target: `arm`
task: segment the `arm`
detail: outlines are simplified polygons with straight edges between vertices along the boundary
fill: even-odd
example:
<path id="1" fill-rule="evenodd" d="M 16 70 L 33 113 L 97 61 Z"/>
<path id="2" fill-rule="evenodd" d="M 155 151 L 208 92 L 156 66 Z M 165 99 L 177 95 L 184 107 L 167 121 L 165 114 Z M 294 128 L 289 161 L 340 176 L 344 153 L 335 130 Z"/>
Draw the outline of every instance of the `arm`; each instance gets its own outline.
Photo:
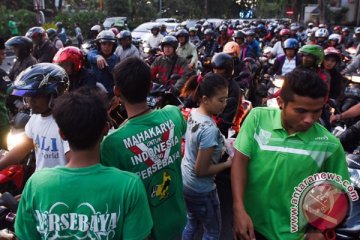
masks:
<path id="1" fill-rule="evenodd" d="M 343 75 L 350 74 L 357 70 L 360 66 L 360 55 L 358 55 L 351 64 L 346 67 L 342 72 Z"/>
<path id="2" fill-rule="evenodd" d="M 24 139 L 23 143 L 20 144 L 15 147 L 3 157 L 0 160 L 0 169 L 3 169 L 9 166 L 14 165 L 21 163 L 21 161 L 25 160 L 26 155 L 30 153 L 30 152 L 34 147 L 33 143 L 31 139 L 25 136 Z"/>
<path id="3" fill-rule="evenodd" d="M 330 118 L 330 122 L 332 122 L 344 120 L 357 117 L 360 116 L 360 103 L 357 104 L 353 106 L 349 109 L 341 114 L 333 115 Z"/>
<path id="4" fill-rule="evenodd" d="M 90 63 L 95 64 L 97 63 L 97 59 L 99 55 L 100 56 L 98 53 L 98 51 L 91 51 L 87 54 L 87 58 Z"/>
<path id="5" fill-rule="evenodd" d="M 195 167 L 195 172 L 196 176 L 201 177 L 213 176 L 214 175 L 230 167 L 233 160 L 229 158 L 227 161 L 216 164 L 212 164 L 211 162 L 211 158 L 214 151 L 214 147 L 210 147 L 212 148 L 203 149 L 199 149 L 196 160 Z"/>
<path id="6" fill-rule="evenodd" d="M 196 49 L 196 47 L 194 46 L 191 54 L 192 56 L 192 58 L 190 64 L 193 64 L 191 65 L 195 66 L 198 60 L 198 55 Z"/>
<path id="7" fill-rule="evenodd" d="M 231 169 L 231 182 L 233 197 L 233 203 L 234 223 L 233 227 L 235 236 L 238 238 L 249 240 L 255 239 L 254 230 L 253 224 L 245 209 L 243 200 L 247 179 L 247 171 L 248 163 L 250 159 L 247 156 L 236 150 L 235 151 L 235 155 L 233 161 L 233 165 Z"/>

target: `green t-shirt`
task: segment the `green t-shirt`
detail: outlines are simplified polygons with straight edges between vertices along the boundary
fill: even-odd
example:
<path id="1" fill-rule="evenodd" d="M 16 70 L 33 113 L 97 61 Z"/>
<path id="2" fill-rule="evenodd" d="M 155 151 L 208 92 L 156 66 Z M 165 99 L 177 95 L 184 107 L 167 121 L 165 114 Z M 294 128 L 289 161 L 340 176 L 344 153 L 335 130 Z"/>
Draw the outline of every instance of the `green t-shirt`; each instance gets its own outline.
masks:
<path id="1" fill-rule="evenodd" d="M 182 175 L 180 166 L 181 162 L 181 146 L 182 136 L 186 130 L 186 122 L 179 109 L 174 106 L 167 106 L 160 110 L 156 110 L 138 117 L 129 120 L 120 128 L 106 137 L 102 143 L 101 148 L 101 163 L 108 166 L 113 166 L 126 171 L 134 172 L 140 176 L 146 188 L 150 208 L 154 223 L 154 227 L 152 231 L 152 238 L 159 240 L 168 240 L 180 236 L 186 221 L 186 213 L 183 195 Z"/>
<path id="2" fill-rule="evenodd" d="M 20 35 L 19 34 L 19 33 L 16 22 L 12 20 L 9 20 L 8 25 L 9 28 L 12 36 Z"/>
<path id="3" fill-rule="evenodd" d="M 343 148 L 338 140 L 317 122 L 307 131 L 288 135 L 287 131 L 282 127 L 280 110 L 273 108 L 255 108 L 250 112 L 243 125 L 234 145 L 237 150 L 250 158 L 247 173 L 247 182 L 244 199 L 246 209 L 253 222 L 255 230 L 259 232 L 269 239 L 282 239 L 286 240 L 301 239 L 304 233 L 305 219 L 301 212 L 301 207 L 293 196 L 294 192 L 304 180 L 315 173 L 324 172 L 336 173 L 341 176 L 343 180 L 349 180 L 349 176 Z M 298 207 L 298 216 L 292 216 L 292 207 Z M 291 221 L 299 220 L 297 225 L 298 229 L 294 231 L 294 226 Z"/>
<path id="4" fill-rule="evenodd" d="M 137 175 L 97 164 L 92 166 L 83 168 L 73 168 L 59 167 L 38 171 L 29 179 L 23 192 L 17 214 L 15 225 L 15 232 L 19 239 L 124 239 L 143 240 L 149 235 L 153 224 L 146 197 L 144 187 Z"/>

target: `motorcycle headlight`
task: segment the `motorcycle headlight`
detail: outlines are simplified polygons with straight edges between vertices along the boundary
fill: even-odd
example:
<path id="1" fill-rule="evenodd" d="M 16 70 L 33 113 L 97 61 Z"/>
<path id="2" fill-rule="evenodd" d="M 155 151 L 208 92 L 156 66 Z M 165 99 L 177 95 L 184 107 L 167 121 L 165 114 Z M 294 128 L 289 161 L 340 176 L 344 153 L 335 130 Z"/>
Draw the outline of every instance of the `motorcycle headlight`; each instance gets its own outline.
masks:
<path id="1" fill-rule="evenodd" d="M 150 52 L 150 48 L 148 47 L 144 47 L 144 53 L 148 54 Z"/>
<path id="2" fill-rule="evenodd" d="M 24 142 L 26 137 L 24 132 L 18 132 L 10 131 L 7 136 L 7 146 L 9 151 L 15 147 L 16 146 Z"/>

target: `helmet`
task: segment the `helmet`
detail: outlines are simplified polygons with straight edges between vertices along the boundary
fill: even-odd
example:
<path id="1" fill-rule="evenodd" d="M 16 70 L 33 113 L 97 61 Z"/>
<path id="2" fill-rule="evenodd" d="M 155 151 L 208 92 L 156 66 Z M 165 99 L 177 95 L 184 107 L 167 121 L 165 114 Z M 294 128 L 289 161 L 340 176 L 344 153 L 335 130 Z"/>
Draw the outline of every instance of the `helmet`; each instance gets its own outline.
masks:
<path id="1" fill-rule="evenodd" d="M 341 32 L 342 31 L 342 27 L 340 26 L 335 26 L 333 29 L 334 32 L 337 31 Z"/>
<path id="2" fill-rule="evenodd" d="M 95 25 L 93 26 L 92 26 L 90 30 L 93 31 L 97 31 L 99 33 L 101 30 L 101 26 L 99 25 Z"/>
<path id="3" fill-rule="evenodd" d="M 31 28 L 26 32 L 25 36 L 36 41 L 36 42 L 40 40 L 42 40 L 46 38 L 46 30 L 45 32 L 44 28 L 40 27 L 33 27 Z"/>
<path id="4" fill-rule="evenodd" d="M 56 24 L 55 24 L 57 28 L 62 28 L 63 27 L 63 23 L 61 22 L 56 22 Z"/>
<path id="5" fill-rule="evenodd" d="M 212 67 L 218 69 L 225 69 L 227 74 L 232 74 L 234 66 L 234 63 L 232 58 L 229 54 L 225 53 L 216 53 L 212 58 L 211 63 Z"/>
<path id="6" fill-rule="evenodd" d="M 209 29 L 207 29 L 204 31 L 204 35 L 209 35 L 213 36 L 214 33 L 213 30 Z"/>
<path id="7" fill-rule="evenodd" d="M 360 32 L 360 27 L 356 27 L 358 28 L 355 28 L 355 34 L 359 34 Z"/>
<path id="8" fill-rule="evenodd" d="M 189 32 L 197 32 L 197 28 L 193 27 L 190 27 L 189 30 Z"/>
<path id="9" fill-rule="evenodd" d="M 308 23 L 308 27 L 313 27 L 314 25 L 314 23 L 310 22 Z"/>
<path id="10" fill-rule="evenodd" d="M 179 37 L 185 37 L 187 40 L 189 37 L 189 32 L 185 29 L 181 29 L 176 32 L 176 35 L 177 39 Z"/>
<path id="11" fill-rule="evenodd" d="M 350 32 L 350 31 L 348 27 L 344 27 L 342 30 L 342 32 Z"/>
<path id="12" fill-rule="evenodd" d="M 255 36 L 255 32 L 254 31 L 250 29 L 251 30 L 247 30 L 245 33 L 246 36 Z"/>
<path id="13" fill-rule="evenodd" d="M 219 32 L 223 31 L 227 32 L 227 26 L 225 25 L 221 25 L 219 28 Z"/>
<path id="14" fill-rule="evenodd" d="M 315 33 L 315 37 L 319 38 L 317 37 L 327 38 L 328 36 L 328 30 L 324 28 L 319 28 Z"/>
<path id="15" fill-rule="evenodd" d="M 117 28 L 113 27 L 109 29 L 114 33 L 115 36 L 119 34 L 119 30 Z"/>
<path id="16" fill-rule="evenodd" d="M 5 43 L 6 46 L 15 46 L 24 49 L 28 49 L 30 51 L 32 49 L 33 45 L 33 43 L 31 39 L 27 37 L 21 36 L 16 36 L 7 40 Z"/>
<path id="17" fill-rule="evenodd" d="M 329 47 L 325 49 L 324 52 L 325 57 L 331 56 L 335 56 L 338 62 L 339 61 L 341 60 L 341 54 L 339 50 L 333 47 Z"/>
<path id="18" fill-rule="evenodd" d="M 158 24 L 156 24 L 152 26 L 150 30 L 152 31 L 155 30 L 160 31 L 160 25 Z"/>
<path id="19" fill-rule="evenodd" d="M 23 71 L 16 77 L 15 81 L 12 86 L 13 90 L 12 95 L 23 97 L 30 97 L 36 95 L 53 95 L 58 96 L 65 92 L 68 87 L 68 83 L 69 81 L 68 76 L 63 68 L 55 64 L 49 63 L 39 63 L 29 67 Z"/>
<path id="20" fill-rule="evenodd" d="M 284 49 L 293 49 L 298 50 L 299 46 L 299 42 L 296 39 L 292 38 L 288 38 L 288 39 L 284 41 L 283 48 Z"/>
<path id="21" fill-rule="evenodd" d="M 56 29 L 52 28 L 50 28 L 46 30 L 47 34 L 49 39 L 52 40 L 57 36 L 57 32 Z"/>
<path id="22" fill-rule="evenodd" d="M 169 45 L 171 46 L 176 50 L 178 46 L 178 42 L 176 38 L 173 36 L 165 36 L 161 42 L 161 48 L 163 49 L 164 46 Z"/>
<path id="23" fill-rule="evenodd" d="M 57 52 L 53 59 L 53 63 L 62 63 L 69 62 L 73 64 L 73 68 L 77 73 L 84 65 L 84 60 L 83 55 L 80 49 L 76 47 L 71 46 L 67 46 L 69 47 L 62 48 Z"/>
<path id="24" fill-rule="evenodd" d="M 263 26 L 265 25 L 261 23 L 257 25 L 257 29 L 260 30 L 266 30 L 265 26 Z"/>
<path id="25" fill-rule="evenodd" d="M 316 64 L 319 65 L 321 64 L 324 58 L 324 50 L 318 45 L 313 45 L 307 44 L 309 45 L 304 45 L 304 46 L 300 48 L 299 52 L 304 55 L 310 55 L 316 58 Z"/>
<path id="26" fill-rule="evenodd" d="M 116 37 L 120 40 L 127 38 L 131 38 L 130 39 L 132 38 L 131 32 L 127 30 L 125 30 L 121 31 L 119 34 L 118 33 Z"/>
<path id="27" fill-rule="evenodd" d="M 280 32 L 280 36 L 290 36 L 291 33 L 289 29 L 282 29 Z"/>
<path id="28" fill-rule="evenodd" d="M 336 41 L 337 44 L 340 44 L 341 42 L 341 37 L 342 39 L 341 35 L 337 34 L 331 34 L 328 38 L 329 41 L 332 40 Z"/>
<path id="29" fill-rule="evenodd" d="M 115 35 L 111 30 L 104 30 L 102 31 L 97 35 L 96 40 L 98 43 L 107 42 L 111 42 L 115 44 L 116 44 L 116 40 Z"/>
<path id="30" fill-rule="evenodd" d="M 300 27 L 300 26 L 296 24 L 297 25 L 294 25 L 290 26 L 290 30 L 293 31 L 298 31 Z"/>
<path id="31" fill-rule="evenodd" d="M 235 32 L 234 31 L 233 37 L 235 38 L 239 38 L 244 39 L 245 37 L 245 33 L 243 31 L 239 30 Z"/>
<path id="32" fill-rule="evenodd" d="M 236 54 L 236 56 L 239 57 L 240 55 L 240 49 L 239 45 L 235 42 L 233 41 L 231 41 L 229 42 L 224 45 L 223 52 L 229 54 L 237 53 Z"/>

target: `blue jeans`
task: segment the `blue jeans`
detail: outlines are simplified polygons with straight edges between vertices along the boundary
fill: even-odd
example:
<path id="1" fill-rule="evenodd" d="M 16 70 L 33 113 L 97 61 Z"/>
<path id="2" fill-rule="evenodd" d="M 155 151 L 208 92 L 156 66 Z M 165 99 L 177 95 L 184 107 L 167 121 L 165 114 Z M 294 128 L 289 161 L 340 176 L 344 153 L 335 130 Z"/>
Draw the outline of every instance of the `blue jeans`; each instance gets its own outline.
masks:
<path id="1" fill-rule="evenodd" d="M 193 240 L 196 233 L 201 226 L 204 232 L 202 239 L 205 240 L 216 240 L 220 238 L 221 222 L 220 204 L 218 194 L 216 189 L 210 192 L 204 193 L 198 193 L 188 189 L 184 188 L 184 195 L 187 211 L 187 223 L 183 232 L 182 239 L 185 240 Z"/>

